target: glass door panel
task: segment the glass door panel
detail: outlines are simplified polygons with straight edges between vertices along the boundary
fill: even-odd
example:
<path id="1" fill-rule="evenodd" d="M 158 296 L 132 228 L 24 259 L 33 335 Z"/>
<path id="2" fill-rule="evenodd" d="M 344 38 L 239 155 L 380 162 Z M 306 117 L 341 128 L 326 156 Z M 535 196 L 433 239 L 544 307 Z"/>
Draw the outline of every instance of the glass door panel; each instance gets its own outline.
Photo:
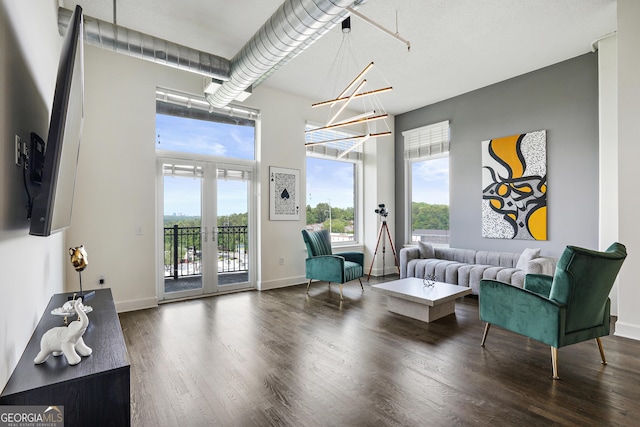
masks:
<path id="1" fill-rule="evenodd" d="M 203 226 L 202 219 L 203 205 L 202 201 L 203 189 L 203 168 L 192 164 L 181 165 L 164 163 L 163 168 L 163 247 L 164 293 L 167 298 L 183 297 L 201 294 L 203 290 L 202 262 L 203 256 Z"/>
<path id="2" fill-rule="evenodd" d="M 161 159 L 160 164 L 162 178 L 161 182 L 162 214 L 162 244 L 160 256 L 163 270 L 159 296 L 160 300 L 182 298 L 227 291 L 250 288 L 250 247 L 251 172 L 251 168 L 221 166 L 207 161 L 189 161 L 169 159 Z"/>
<path id="3" fill-rule="evenodd" d="M 250 205 L 249 201 L 250 179 L 250 171 L 220 166 L 217 169 L 217 212 L 218 290 L 227 290 L 239 288 L 245 288 L 249 286 L 250 261 L 249 256 L 249 219 Z"/>

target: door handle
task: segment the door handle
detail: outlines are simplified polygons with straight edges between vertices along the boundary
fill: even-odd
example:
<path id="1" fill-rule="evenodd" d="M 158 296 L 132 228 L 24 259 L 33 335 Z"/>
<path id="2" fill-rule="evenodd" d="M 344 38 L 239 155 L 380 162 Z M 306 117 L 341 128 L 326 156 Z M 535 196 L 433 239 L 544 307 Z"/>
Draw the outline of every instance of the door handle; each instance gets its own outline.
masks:
<path id="1" fill-rule="evenodd" d="M 217 239 L 218 229 L 217 227 L 212 227 L 212 240 L 214 243 Z"/>
<path id="2" fill-rule="evenodd" d="M 202 235 L 202 239 L 206 244 L 208 237 L 208 235 L 206 227 L 202 229 L 200 233 Z"/>

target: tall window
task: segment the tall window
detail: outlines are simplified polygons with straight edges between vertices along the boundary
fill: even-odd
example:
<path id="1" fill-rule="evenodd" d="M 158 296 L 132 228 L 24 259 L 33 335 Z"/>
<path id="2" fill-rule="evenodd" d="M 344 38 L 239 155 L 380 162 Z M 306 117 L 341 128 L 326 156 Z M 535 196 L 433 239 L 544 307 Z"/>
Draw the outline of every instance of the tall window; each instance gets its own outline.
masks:
<path id="1" fill-rule="evenodd" d="M 317 230 L 326 229 L 330 231 L 332 243 L 349 242 L 354 242 L 358 240 L 358 209 L 356 205 L 359 181 L 358 177 L 359 169 L 362 159 L 362 153 L 361 148 L 351 151 L 341 158 L 337 158 L 350 146 L 348 140 L 338 143 L 331 143 L 311 146 L 307 146 L 306 177 L 306 186 L 307 202 L 306 206 L 307 222 L 307 229 Z M 320 135 L 313 133 L 306 134 L 306 142 L 315 142 L 313 138 L 322 140 L 347 138 L 353 135 L 344 131 L 332 130 Z M 317 127 L 307 123 L 307 129 Z"/>
<path id="2" fill-rule="evenodd" d="M 228 157 L 238 159 L 255 160 L 255 122 L 258 117 L 257 111 L 231 106 L 219 109 L 215 109 L 202 98 L 170 89 L 158 88 L 156 92 L 156 150 L 168 151 L 218 157 Z"/>
<path id="3" fill-rule="evenodd" d="M 408 242 L 424 241 L 440 246 L 449 246 L 449 125 L 448 120 L 427 126 L 403 132 L 404 141 L 405 175 L 407 192 L 406 199 L 408 203 L 406 229 Z"/>
<path id="4" fill-rule="evenodd" d="M 260 119 L 257 111 L 238 106 L 212 108 L 203 97 L 160 87 L 156 91 L 156 154 L 158 158 L 158 235 L 165 237 L 157 243 L 160 299 L 188 297 L 249 288 L 255 283 L 255 212 L 256 208 L 253 178 L 256 165 L 256 121 Z"/>

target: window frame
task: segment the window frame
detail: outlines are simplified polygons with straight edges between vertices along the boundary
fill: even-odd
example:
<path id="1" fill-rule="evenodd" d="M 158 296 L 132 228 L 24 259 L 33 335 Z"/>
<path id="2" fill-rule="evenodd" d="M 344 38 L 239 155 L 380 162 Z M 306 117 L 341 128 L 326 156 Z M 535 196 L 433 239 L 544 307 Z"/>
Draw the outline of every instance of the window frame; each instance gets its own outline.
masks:
<path id="1" fill-rule="evenodd" d="M 219 172 L 224 170 L 242 174 L 241 180 L 248 182 L 248 212 L 248 226 L 251 231 L 248 243 L 248 252 L 256 255 L 249 258 L 249 271 L 248 282 L 243 282 L 236 285 L 226 285 L 220 289 L 216 281 L 216 292 L 255 289 L 259 279 L 260 258 L 258 248 L 260 244 L 259 225 L 259 205 L 256 201 L 260 190 L 259 173 L 259 159 L 261 135 L 261 115 L 259 110 L 232 104 L 222 108 L 211 107 L 201 96 L 158 86 L 156 90 L 156 114 L 168 114 L 163 107 L 158 112 L 158 103 L 174 104 L 178 109 L 187 109 L 200 117 L 178 114 L 174 116 L 220 123 L 239 125 L 239 121 L 246 122 L 251 121 L 254 125 L 243 125 L 253 127 L 253 159 L 163 149 L 159 149 L 155 141 L 156 173 L 156 238 L 158 243 L 163 241 L 160 224 L 164 222 L 162 201 L 164 196 L 164 177 L 163 162 L 186 162 L 186 164 L 201 165 L 210 169 L 215 167 L 215 175 L 210 174 L 208 179 L 220 180 Z M 157 246 L 157 293 L 165 301 L 164 286 L 164 276 L 161 271 L 164 259 L 160 246 Z M 218 201 L 217 194 L 210 194 L 209 210 L 215 212 Z M 216 225 L 211 232 L 215 233 Z M 176 299 L 181 296 L 176 294 Z"/>
<path id="2" fill-rule="evenodd" d="M 403 138 L 403 142 L 405 193 L 405 228 L 404 232 L 405 240 L 405 244 L 413 245 L 412 215 L 413 193 L 412 189 L 413 173 L 413 164 L 417 162 L 440 159 L 446 157 L 450 158 L 450 122 L 447 120 L 402 132 Z"/>
<path id="3" fill-rule="evenodd" d="M 435 155 L 409 159 L 405 159 L 405 200 L 407 200 L 405 212 L 405 225 L 406 223 L 405 232 L 405 241 L 409 244 L 413 244 L 412 215 L 413 193 L 412 189 L 413 175 L 413 167 L 414 163 L 440 159 L 443 158 L 450 158 L 449 152 L 436 154 Z"/>
<path id="4" fill-rule="evenodd" d="M 206 153 L 176 151 L 159 147 L 156 143 L 155 152 L 165 156 L 169 153 L 175 153 L 180 157 L 200 158 L 198 157 L 229 159 L 233 161 L 251 162 L 257 165 L 258 159 L 261 116 L 260 111 L 252 108 L 230 104 L 222 108 L 212 107 L 203 96 L 164 87 L 158 86 L 155 93 L 156 107 L 155 117 L 162 115 L 227 125 L 244 126 L 253 128 L 253 158 L 244 158 Z"/>
<path id="5" fill-rule="evenodd" d="M 315 150 L 307 148 L 305 151 L 305 227 L 306 225 L 306 208 L 308 197 L 306 184 L 307 180 L 306 159 L 309 157 L 325 160 L 329 160 L 353 164 L 354 168 L 354 186 L 353 190 L 354 212 L 354 236 L 352 241 L 331 242 L 332 247 L 345 247 L 358 245 L 362 245 L 363 225 L 364 220 L 361 207 L 362 203 L 363 188 L 364 154 L 361 148 L 350 153 L 343 158 L 338 158 L 333 151 L 328 150 L 323 153 L 316 149 Z M 323 127 L 317 123 L 307 122 L 305 128 L 316 127 Z M 348 135 L 357 135 L 356 133 L 345 130 L 339 132 Z"/>

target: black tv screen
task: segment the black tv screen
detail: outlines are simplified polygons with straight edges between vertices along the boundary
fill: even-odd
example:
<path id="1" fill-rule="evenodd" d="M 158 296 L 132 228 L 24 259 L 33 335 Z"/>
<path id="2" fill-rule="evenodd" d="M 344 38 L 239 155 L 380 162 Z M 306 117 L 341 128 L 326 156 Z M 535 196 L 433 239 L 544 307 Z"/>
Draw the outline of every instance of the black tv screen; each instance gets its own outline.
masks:
<path id="1" fill-rule="evenodd" d="M 60 58 L 46 146 L 39 194 L 34 198 L 31 217 L 30 234 L 37 236 L 48 236 L 52 233 L 64 229 L 70 225 L 78 157 L 82 131 L 83 115 L 84 81 L 83 28 L 82 7 L 76 6 L 63 41 Z"/>

